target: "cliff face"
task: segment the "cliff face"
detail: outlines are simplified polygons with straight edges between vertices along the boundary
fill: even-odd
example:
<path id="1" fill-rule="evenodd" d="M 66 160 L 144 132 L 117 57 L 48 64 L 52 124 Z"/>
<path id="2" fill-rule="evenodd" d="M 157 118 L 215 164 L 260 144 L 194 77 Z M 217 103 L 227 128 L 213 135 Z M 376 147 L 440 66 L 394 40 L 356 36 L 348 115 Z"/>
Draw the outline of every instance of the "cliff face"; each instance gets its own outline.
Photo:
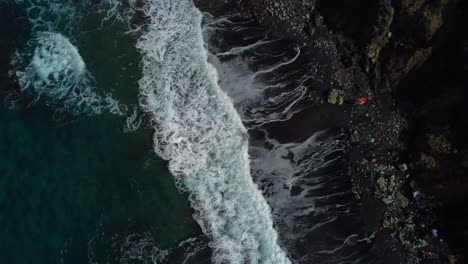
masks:
<path id="1" fill-rule="evenodd" d="M 275 34 L 294 38 L 304 42 L 310 41 L 318 31 L 325 32 L 333 39 L 341 55 L 344 67 L 357 66 L 367 75 L 372 82 L 372 87 L 379 87 L 379 92 L 387 92 L 394 87 L 411 72 L 421 67 L 429 58 L 434 50 L 444 39 L 437 36 L 443 25 L 455 21 L 453 14 L 459 5 L 458 0 L 381 0 L 377 1 L 369 0 L 360 1 L 344 0 L 240 0 L 245 9 L 271 30 Z"/>
<path id="2" fill-rule="evenodd" d="M 340 70 L 345 71 L 350 85 L 343 91 L 346 102 L 352 102 L 357 96 L 366 96 L 370 99 L 365 108 L 353 107 L 350 123 L 350 134 L 357 150 L 351 154 L 355 163 L 350 166 L 358 191 L 363 199 L 375 198 L 382 201 L 386 208 L 380 221 L 382 230 L 402 234 L 403 238 L 393 242 L 401 245 L 406 254 L 400 263 L 416 262 L 432 256 L 415 244 L 428 239 L 426 235 L 434 227 L 448 240 L 449 251 L 441 249 L 439 263 L 467 263 L 463 256 L 467 251 L 468 226 L 468 146 L 468 108 L 465 102 L 468 95 L 468 9 L 468 2 L 457 0 L 273 0 L 239 0 L 246 14 L 254 17 L 276 35 L 293 38 L 308 45 L 318 40 L 333 43 Z M 422 201 L 416 202 L 412 196 L 418 189 L 425 195 Z M 434 222 L 425 222 L 420 219 L 431 219 L 433 212 L 437 216 Z M 445 242 L 438 242 L 432 246 L 443 248 Z M 387 168 L 387 172 L 377 171 L 374 167 Z M 388 190 L 389 183 L 396 188 Z M 416 260 L 410 255 L 418 255 Z M 367 151 L 362 151 L 364 144 Z"/>

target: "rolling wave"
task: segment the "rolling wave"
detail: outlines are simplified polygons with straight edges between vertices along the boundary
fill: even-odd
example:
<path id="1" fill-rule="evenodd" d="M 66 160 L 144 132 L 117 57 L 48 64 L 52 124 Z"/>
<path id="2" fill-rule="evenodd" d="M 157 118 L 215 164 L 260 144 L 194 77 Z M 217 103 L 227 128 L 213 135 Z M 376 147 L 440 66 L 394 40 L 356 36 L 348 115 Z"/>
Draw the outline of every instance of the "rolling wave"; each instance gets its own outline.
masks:
<path id="1" fill-rule="evenodd" d="M 169 161 L 169 168 L 176 180 L 180 189 L 188 192 L 191 204 L 195 211 L 194 218 L 212 241 L 210 245 L 214 251 L 212 259 L 214 263 L 267 263 L 278 264 L 290 262 L 283 249 L 278 245 L 277 234 L 274 229 L 269 206 L 253 181 L 250 172 L 248 150 L 248 138 L 246 130 L 230 99 L 219 87 L 217 72 L 207 61 L 208 54 L 204 47 L 201 25 L 202 16 L 191 1 L 147 0 L 143 9 L 144 13 L 149 20 L 146 30 L 139 39 L 137 46 L 142 55 L 143 78 L 139 82 L 141 95 L 140 102 L 143 109 L 151 115 L 151 121 L 155 127 L 154 146 L 156 153 L 161 157 Z"/>

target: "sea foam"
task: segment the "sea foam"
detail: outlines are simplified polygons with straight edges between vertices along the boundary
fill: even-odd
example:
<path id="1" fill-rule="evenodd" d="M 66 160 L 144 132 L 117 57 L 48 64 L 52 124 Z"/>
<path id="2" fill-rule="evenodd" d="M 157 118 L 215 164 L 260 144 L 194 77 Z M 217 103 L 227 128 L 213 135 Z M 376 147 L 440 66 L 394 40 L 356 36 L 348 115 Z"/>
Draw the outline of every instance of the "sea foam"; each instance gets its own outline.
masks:
<path id="1" fill-rule="evenodd" d="M 217 72 L 207 61 L 207 52 L 204 47 L 201 25 L 201 14 L 189 0 L 146 0 L 143 11 L 149 21 L 146 29 L 138 41 L 137 47 L 143 56 L 142 60 L 143 76 L 139 83 L 140 87 L 140 104 L 151 116 L 151 120 L 155 128 L 154 149 L 159 156 L 169 161 L 169 168 L 175 178 L 179 188 L 188 192 L 191 204 L 195 211 L 194 217 L 204 232 L 210 237 L 214 263 L 270 263 L 274 264 L 291 263 L 284 251 L 278 244 L 277 233 L 273 227 L 269 206 L 250 176 L 247 133 L 230 99 L 219 87 Z"/>
<path id="2" fill-rule="evenodd" d="M 52 107 L 58 111 L 66 111 L 75 114 L 99 114 L 106 110 L 116 114 L 124 114 L 126 111 L 126 107 L 121 105 L 109 95 L 103 96 L 97 94 L 94 90 L 93 83 L 93 79 L 90 73 L 86 70 L 86 66 L 77 49 L 67 38 L 58 33 L 50 32 L 37 32 L 33 38 L 27 43 L 24 49 L 16 53 L 12 63 L 16 71 L 13 73 L 16 75 L 22 91 L 33 96 L 35 101 L 40 101 Z"/>
<path id="3" fill-rule="evenodd" d="M 240 115 L 242 120 L 249 128 L 258 127 L 271 122 L 287 120 L 307 106 L 311 100 L 311 83 L 317 78 L 313 71 L 317 69 L 316 65 L 305 59 L 302 46 L 289 41 L 269 37 L 254 24 L 250 20 L 242 19 L 236 14 L 229 14 L 217 17 L 206 14 L 204 21 L 203 30 L 205 42 L 209 43 L 210 61 L 217 69 L 220 79 L 220 87 L 234 100 L 234 105 Z"/>
<path id="4" fill-rule="evenodd" d="M 32 31 L 36 32 L 41 31 L 47 31 L 58 30 L 67 32 L 69 35 L 73 35 L 77 25 L 81 19 L 81 16 L 74 0 L 14 0 L 15 3 L 25 8 L 28 18 L 30 22 Z M 87 0 L 82 1 L 87 3 Z"/>

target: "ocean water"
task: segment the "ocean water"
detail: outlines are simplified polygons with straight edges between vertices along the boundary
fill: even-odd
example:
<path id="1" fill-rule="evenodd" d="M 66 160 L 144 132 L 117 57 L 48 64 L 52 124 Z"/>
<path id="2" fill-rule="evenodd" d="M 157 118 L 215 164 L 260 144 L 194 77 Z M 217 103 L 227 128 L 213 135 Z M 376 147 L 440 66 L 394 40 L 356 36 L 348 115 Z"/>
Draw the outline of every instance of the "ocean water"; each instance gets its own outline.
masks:
<path id="1" fill-rule="evenodd" d="M 172 175 L 168 171 L 167 162 L 155 156 L 152 146 L 153 128 L 146 126 L 130 132 L 127 122 L 137 104 L 139 70 L 138 65 L 140 57 L 134 48 L 135 42 L 122 32 L 127 31 L 126 25 L 115 22 L 102 25 L 105 30 L 98 30 L 105 15 L 86 5 L 73 5 L 64 1 L 0 1 L 2 24 L 10 26 L 1 29 L 2 51 L 2 68 L 0 125 L 0 263 L 149 263 L 167 253 L 163 250 L 175 247 L 182 241 L 199 236 L 201 232 L 193 219 L 187 196 L 176 189 Z M 55 5 L 58 12 L 67 12 L 67 23 L 55 21 L 55 14 L 48 8 Z M 75 21 L 74 12 L 85 14 L 80 21 Z M 52 12 L 39 17 L 39 12 Z M 35 23 L 32 18 L 45 19 Z"/>
<path id="2" fill-rule="evenodd" d="M 253 21 L 239 16 L 234 6 L 225 1 L 157 0 L 84 0 L 0 0 L 0 22 L 6 26 L 0 30 L 0 213 L 0 263 L 158 263 L 163 264 L 242 263 L 372 263 L 372 257 L 367 254 L 372 236 L 362 230 L 358 215 L 359 205 L 345 171 L 347 136 L 338 128 L 323 122 L 294 125 L 294 119 L 304 113 L 312 112 L 324 87 L 341 85 L 327 57 L 327 46 L 319 43 L 313 47 L 306 47 L 290 40 L 273 38 Z M 312 133 L 301 133 L 304 127 Z"/>
<path id="3" fill-rule="evenodd" d="M 191 225 L 191 213 L 184 196 L 179 195 L 167 170 L 165 162 L 156 158 L 151 151 L 151 131 L 136 132 L 132 134 L 122 134 L 122 120 L 104 116 L 70 123 L 59 123 L 51 118 L 50 110 L 33 107 L 26 111 L 1 109 L 1 129 L 0 166 L 1 174 L 1 234 L 0 255 L 3 263 L 96 263 L 114 262 L 124 256 L 125 252 L 121 250 L 127 238 L 132 235 L 154 239 L 154 246 L 169 248 L 196 232 L 195 226 Z"/>

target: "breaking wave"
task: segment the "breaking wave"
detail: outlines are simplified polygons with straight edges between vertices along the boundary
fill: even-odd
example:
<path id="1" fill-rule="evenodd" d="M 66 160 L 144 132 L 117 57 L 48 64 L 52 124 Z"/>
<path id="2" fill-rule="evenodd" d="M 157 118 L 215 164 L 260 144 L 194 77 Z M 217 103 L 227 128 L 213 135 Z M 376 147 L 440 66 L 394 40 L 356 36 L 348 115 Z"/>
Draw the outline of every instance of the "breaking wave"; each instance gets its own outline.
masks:
<path id="1" fill-rule="evenodd" d="M 137 47 L 142 54 L 143 76 L 139 83 L 141 96 L 140 101 L 142 108 L 151 115 L 151 120 L 155 128 L 154 149 L 159 156 L 169 161 L 169 168 L 175 178 L 179 188 L 188 192 L 192 206 L 195 210 L 194 218 L 212 241 L 210 245 L 214 251 L 212 259 L 214 263 L 270 263 L 274 264 L 291 263 L 286 254 L 278 244 L 278 238 L 272 222 L 270 208 L 261 193 L 253 182 L 250 174 L 247 133 L 230 99 L 219 87 L 217 72 L 207 61 L 207 52 L 204 47 L 201 26 L 201 14 L 189 0 L 147 0 L 143 9 L 144 13 L 149 20 L 146 30 L 139 40 Z"/>
<path id="2" fill-rule="evenodd" d="M 98 95 L 94 90 L 93 83 L 93 79 L 90 73 L 86 70 L 86 66 L 76 47 L 71 44 L 70 40 L 58 33 L 48 32 L 37 32 L 33 38 L 27 43 L 23 51 L 17 52 L 12 64 L 16 70 L 14 72 L 18 80 L 22 91 L 33 96 L 35 101 L 40 101 L 60 112 L 70 112 L 74 114 L 99 114 L 104 111 L 108 111 L 114 114 L 124 115 L 127 110 L 125 106 L 121 105 L 109 95 L 103 96 Z"/>

